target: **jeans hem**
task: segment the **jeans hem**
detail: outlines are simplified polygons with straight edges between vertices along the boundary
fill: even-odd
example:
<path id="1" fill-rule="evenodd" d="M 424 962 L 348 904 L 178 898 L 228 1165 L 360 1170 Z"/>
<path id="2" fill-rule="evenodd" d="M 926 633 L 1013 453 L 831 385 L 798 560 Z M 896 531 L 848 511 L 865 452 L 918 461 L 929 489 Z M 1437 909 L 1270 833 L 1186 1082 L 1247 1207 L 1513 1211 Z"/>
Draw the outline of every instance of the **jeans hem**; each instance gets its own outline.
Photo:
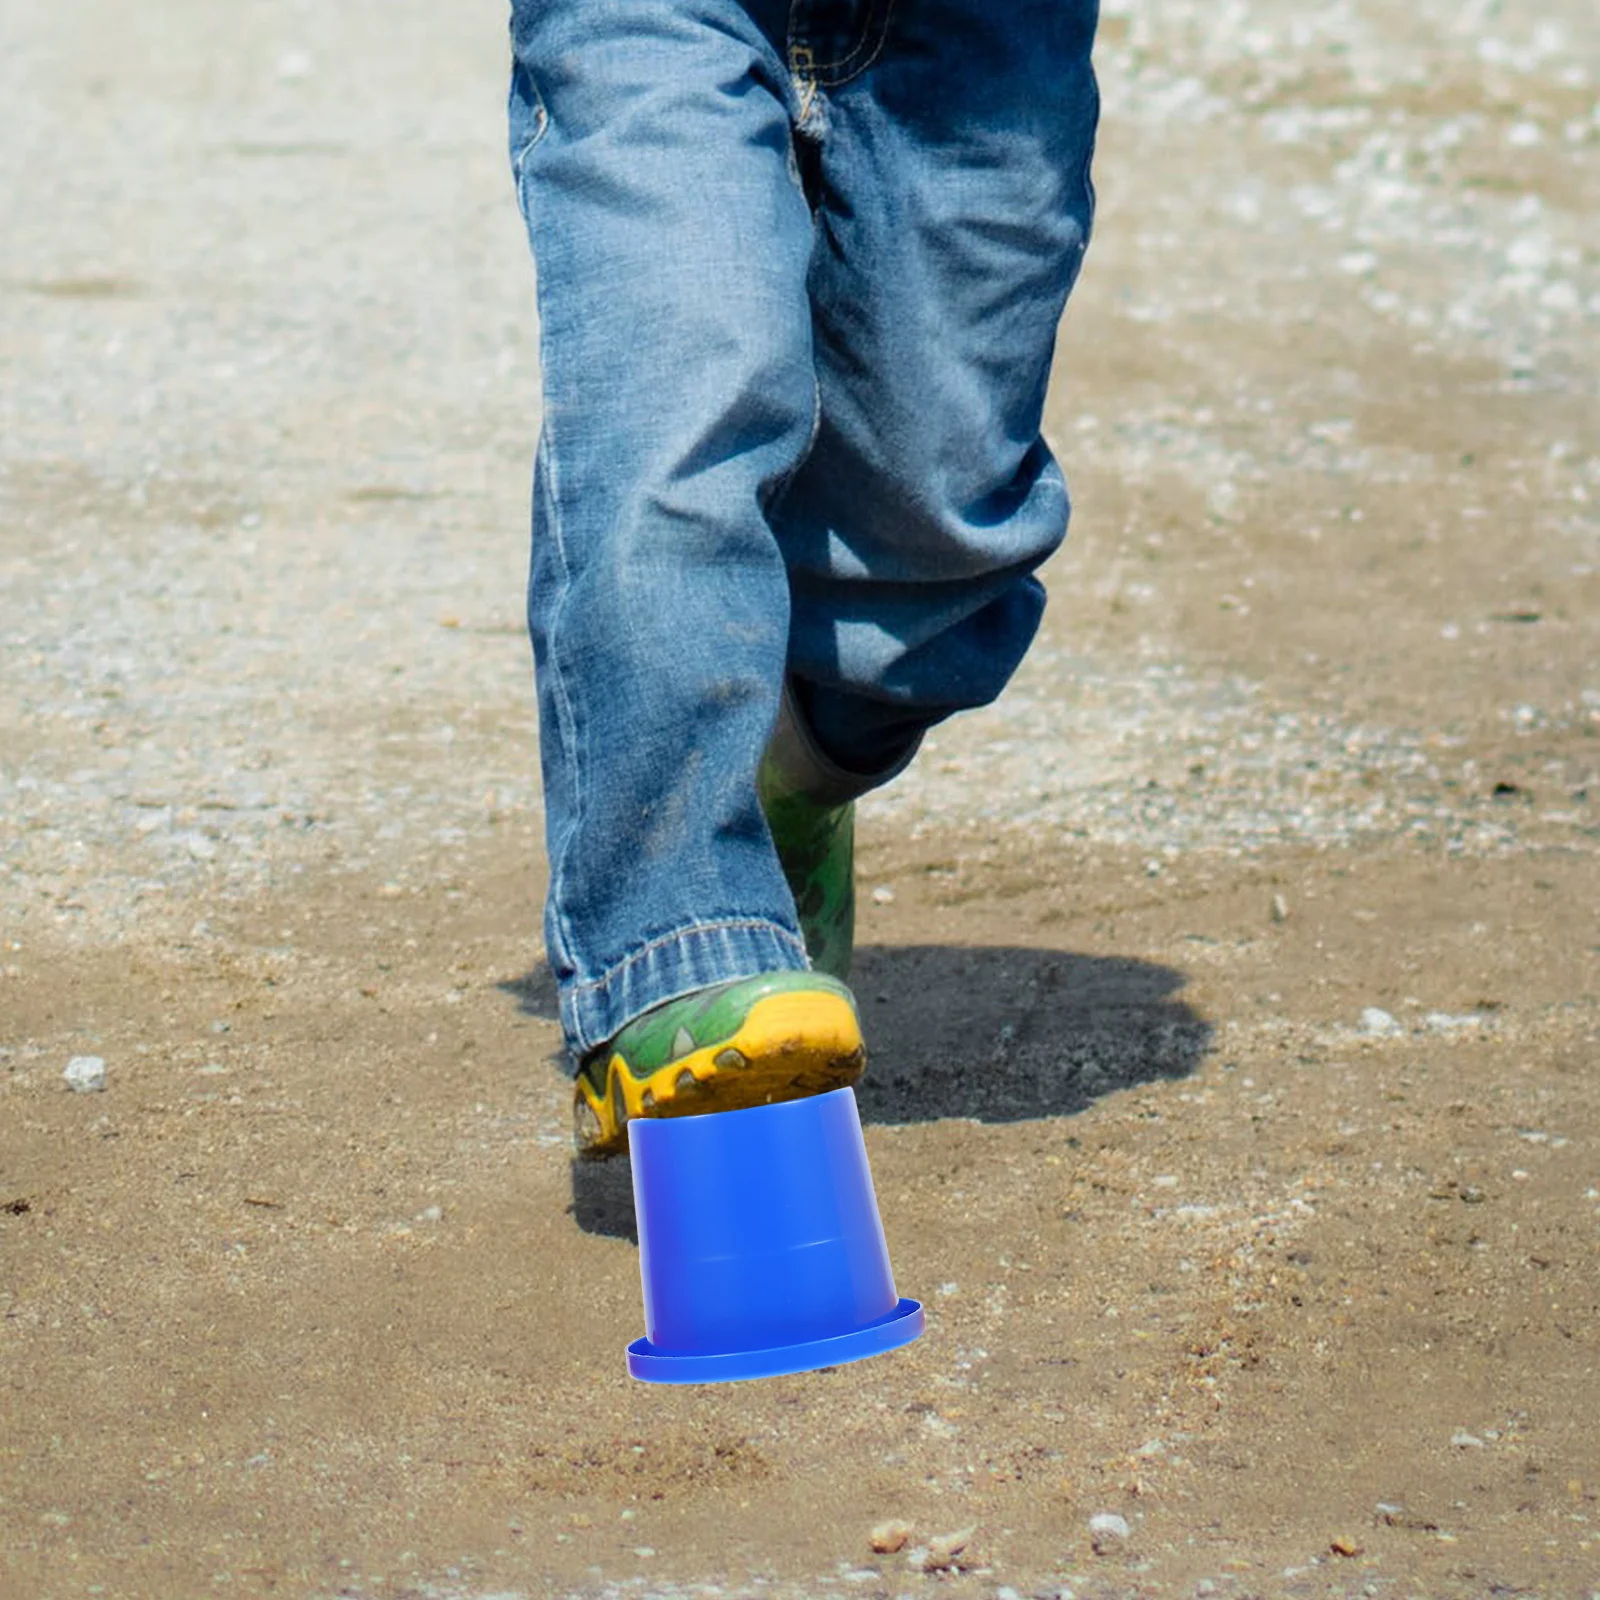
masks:
<path id="1" fill-rule="evenodd" d="M 653 1007 L 709 986 L 776 971 L 809 970 L 804 944 L 798 934 L 776 923 L 755 919 L 736 919 L 692 925 L 655 939 L 594 979 L 563 986 L 559 1000 L 562 1023 L 570 1051 L 579 1060 L 614 1037 L 623 1027 Z"/>

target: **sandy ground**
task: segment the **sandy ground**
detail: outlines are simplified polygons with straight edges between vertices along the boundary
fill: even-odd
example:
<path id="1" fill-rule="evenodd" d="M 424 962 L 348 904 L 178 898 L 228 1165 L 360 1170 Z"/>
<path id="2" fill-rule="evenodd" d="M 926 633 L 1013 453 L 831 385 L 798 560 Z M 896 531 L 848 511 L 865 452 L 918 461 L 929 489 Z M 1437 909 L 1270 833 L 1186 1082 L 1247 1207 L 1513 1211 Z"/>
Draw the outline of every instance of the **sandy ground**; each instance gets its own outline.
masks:
<path id="1" fill-rule="evenodd" d="M 702 1391 L 631 1383 L 621 1353 L 642 1323 L 627 1167 L 575 1170 L 538 937 L 539 815 L 520 590 L 537 384 L 531 281 L 502 151 L 503 16 L 498 8 L 0 1 L 0 649 L 0 1596 L 483 1598 L 490 1596 L 1589 1596 L 1600 1583 L 1600 469 L 1599 24 L 1588 0 L 1550 0 L 1536 17 L 1484 2 L 1107 5 L 1099 232 L 1064 332 L 1049 419 L 1078 503 L 1041 643 L 1001 706 L 940 731 L 911 775 L 865 808 L 860 992 L 874 1058 L 859 1099 L 899 1289 L 927 1302 L 927 1336 L 898 1354 L 816 1375 Z M 71 1093 L 62 1069 L 80 1054 L 105 1059 L 106 1091 Z M 874 1552 L 872 1527 L 909 1523 L 904 1549 Z"/>

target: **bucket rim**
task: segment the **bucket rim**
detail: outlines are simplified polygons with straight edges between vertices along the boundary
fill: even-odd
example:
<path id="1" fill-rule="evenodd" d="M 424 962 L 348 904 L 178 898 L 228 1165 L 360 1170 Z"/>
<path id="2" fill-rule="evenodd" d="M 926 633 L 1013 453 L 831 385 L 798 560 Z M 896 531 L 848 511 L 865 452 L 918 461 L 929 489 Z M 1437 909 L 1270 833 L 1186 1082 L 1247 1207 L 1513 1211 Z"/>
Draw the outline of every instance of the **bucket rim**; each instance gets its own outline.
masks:
<path id="1" fill-rule="evenodd" d="M 643 1336 L 626 1347 L 629 1374 L 640 1381 L 664 1383 L 712 1383 L 785 1375 L 861 1360 L 911 1343 L 925 1331 L 925 1316 L 921 1302 L 902 1297 L 887 1316 L 845 1334 L 778 1347 L 703 1355 L 670 1354 L 657 1350 Z"/>

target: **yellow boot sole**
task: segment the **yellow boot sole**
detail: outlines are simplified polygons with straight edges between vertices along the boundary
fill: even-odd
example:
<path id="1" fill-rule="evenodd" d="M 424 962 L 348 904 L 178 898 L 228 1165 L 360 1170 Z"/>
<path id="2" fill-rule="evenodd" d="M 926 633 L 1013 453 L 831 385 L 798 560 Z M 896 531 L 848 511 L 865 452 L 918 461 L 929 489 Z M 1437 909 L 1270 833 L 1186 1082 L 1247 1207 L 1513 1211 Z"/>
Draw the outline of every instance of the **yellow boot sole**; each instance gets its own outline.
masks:
<path id="1" fill-rule="evenodd" d="M 634 1076 L 622 1054 L 613 1054 L 605 1069 L 605 1092 L 599 1095 L 584 1077 L 577 1080 L 574 1099 L 575 1143 L 581 1157 L 596 1159 L 627 1153 L 627 1122 L 632 1118 L 704 1114 L 776 1103 L 825 1092 L 854 1083 L 865 1069 L 865 1049 L 855 1009 L 845 997 L 830 992 L 798 990 L 770 995 L 755 1002 L 734 1034 L 677 1058 L 643 1079 Z"/>

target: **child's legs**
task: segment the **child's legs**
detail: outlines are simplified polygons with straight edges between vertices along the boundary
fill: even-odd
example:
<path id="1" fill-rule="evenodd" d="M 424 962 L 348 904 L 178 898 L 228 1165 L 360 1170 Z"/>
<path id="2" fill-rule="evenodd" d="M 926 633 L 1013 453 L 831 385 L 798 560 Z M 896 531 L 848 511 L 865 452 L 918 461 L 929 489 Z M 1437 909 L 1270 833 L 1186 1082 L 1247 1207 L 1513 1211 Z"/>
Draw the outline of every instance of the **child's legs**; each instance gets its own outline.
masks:
<path id="1" fill-rule="evenodd" d="M 825 749 L 844 766 L 868 773 L 891 767 L 928 725 L 953 711 L 989 702 L 1004 687 L 1034 635 L 1044 600 L 1033 570 L 1064 538 L 1069 508 L 1063 479 L 1039 431 L 1056 329 L 1088 238 L 1093 201 L 1089 170 L 1099 101 L 1089 57 L 1096 15 L 1093 0 L 898 0 L 880 54 L 849 80 L 829 87 L 823 70 L 813 157 L 818 232 L 810 277 L 822 419 L 816 447 L 780 504 L 776 524 L 793 585 L 790 663 L 800 702 Z"/>
<path id="2" fill-rule="evenodd" d="M 585 1052 L 649 1006 L 713 982 L 806 965 L 793 908 L 760 811 L 753 778 L 781 695 L 788 628 L 787 578 L 766 510 L 811 443 L 816 401 L 805 278 L 812 242 L 810 215 L 792 167 L 790 86 L 776 45 L 782 28 L 734 0 L 518 0 L 513 9 L 512 155 L 538 271 L 544 389 L 529 610 L 536 659 L 551 882 L 545 930 L 569 1043 Z"/>

